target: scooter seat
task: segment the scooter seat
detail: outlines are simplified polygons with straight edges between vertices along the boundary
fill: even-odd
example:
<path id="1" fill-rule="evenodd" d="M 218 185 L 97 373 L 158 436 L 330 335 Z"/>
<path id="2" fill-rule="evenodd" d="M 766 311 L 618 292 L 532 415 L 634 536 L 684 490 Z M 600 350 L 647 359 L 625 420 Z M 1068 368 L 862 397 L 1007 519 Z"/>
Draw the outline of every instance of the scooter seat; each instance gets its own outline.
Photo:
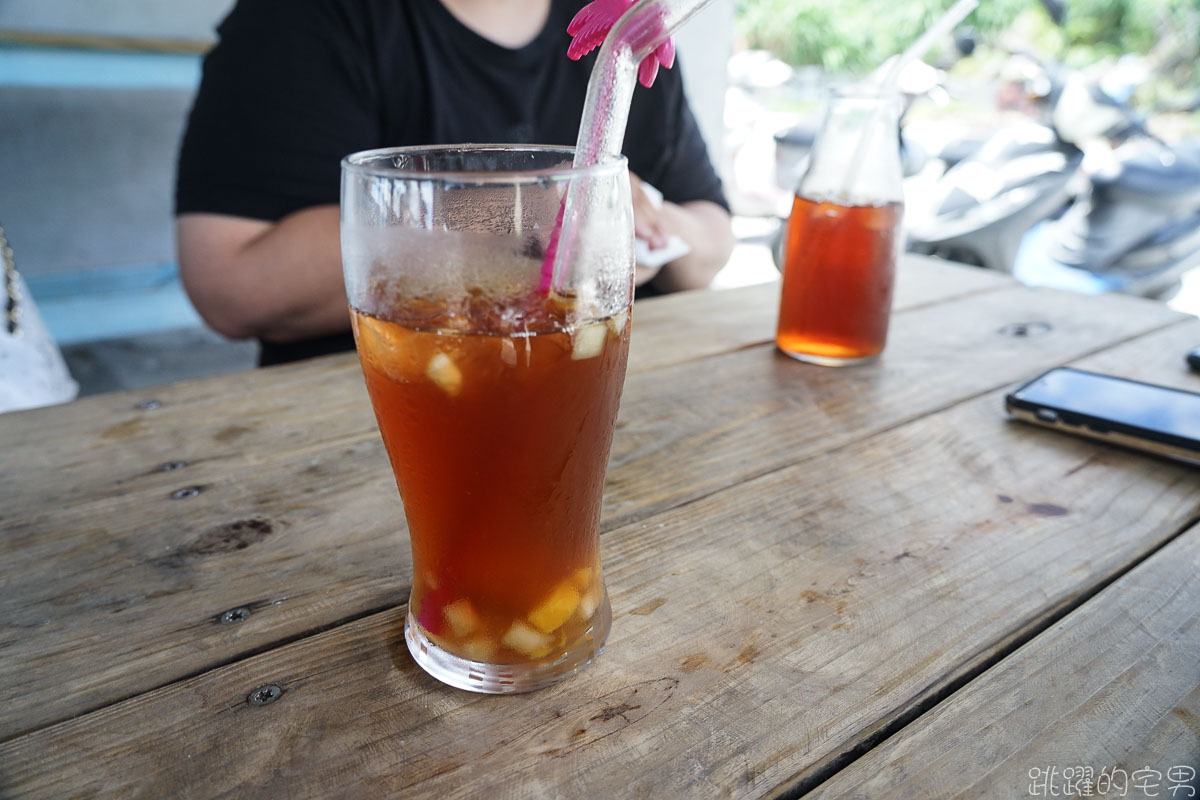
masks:
<path id="1" fill-rule="evenodd" d="M 1120 169 L 1114 173 L 1093 176 L 1093 185 L 1100 194 L 1113 201 L 1140 203 L 1153 206 L 1200 202 L 1200 138 L 1186 140 L 1170 148 L 1138 146 L 1118 149 Z"/>

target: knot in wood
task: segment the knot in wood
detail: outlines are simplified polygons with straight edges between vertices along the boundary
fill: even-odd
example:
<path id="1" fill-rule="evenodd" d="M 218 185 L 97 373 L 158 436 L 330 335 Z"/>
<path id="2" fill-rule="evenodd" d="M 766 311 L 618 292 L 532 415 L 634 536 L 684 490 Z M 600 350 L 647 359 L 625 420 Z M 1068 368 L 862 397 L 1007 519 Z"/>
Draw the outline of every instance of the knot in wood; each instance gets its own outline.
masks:
<path id="1" fill-rule="evenodd" d="M 197 496 L 203 491 L 203 488 L 199 486 L 189 486 L 174 491 L 169 497 L 174 500 L 185 499 Z"/>

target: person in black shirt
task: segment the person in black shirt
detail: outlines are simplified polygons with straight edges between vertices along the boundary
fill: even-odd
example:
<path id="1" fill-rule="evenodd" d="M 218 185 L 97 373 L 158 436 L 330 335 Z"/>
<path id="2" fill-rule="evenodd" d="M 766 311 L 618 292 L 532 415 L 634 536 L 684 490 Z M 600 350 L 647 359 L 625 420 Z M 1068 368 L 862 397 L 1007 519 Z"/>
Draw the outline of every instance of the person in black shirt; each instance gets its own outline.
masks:
<path id="1" fill-rule="evenodd" d="M 232 338 L 259 337 L 263 365 L 353 348 L 340 263 L 338 202 L 341 158 L 352 152 L 388 146 L 493 142 L 574 145 L 594 53 L 577 62 L 566 59 L 567 25 L 584 0 L 240 0 L 219 27 L 219 42 L 205 58 L 202 80 L 181 145 L 176 184 L 177 235 L 181 275 L 193 304 L 211 327 Z M 733 243 L 727 204 L 685 97 L 678 69 L 660 71 L 653 87 L 636 89 L 623 148 L 632 174 L 636 234 L 656 246 L 675 233 L 691 245 L 692 252 L 657 271 L 638 269 L 639 294 L 705 287 L 727 259 Z M 642 180 L 656 187 L 667 201 L 657 208 L 639 188 Z"/>

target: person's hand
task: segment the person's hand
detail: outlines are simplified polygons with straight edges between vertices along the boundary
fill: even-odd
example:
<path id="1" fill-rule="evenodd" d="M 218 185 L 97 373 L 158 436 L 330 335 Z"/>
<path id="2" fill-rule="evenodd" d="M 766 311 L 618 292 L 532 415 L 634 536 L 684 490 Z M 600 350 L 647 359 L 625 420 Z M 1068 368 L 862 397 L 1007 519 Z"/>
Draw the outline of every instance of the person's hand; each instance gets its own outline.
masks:
<path id="1" fill-rule="evenodd" d="M 643 182 L 633 173 L 629 173 L 630 179 L 634 221 L 635 236 L 646 241 L 652 250 L 666 245 L 668 237 L 665 221 L 660 206 L 656 204 L 645 190 Z M 662 268 L 661 264 L 653 267 L 637 264 L 635 282 L 639 287 L 654 279 Z"/>
<path id="2" fill-rule="evenodd" d="M 644 184 L 635 174 L 629 173 L 630 177 L 634 222 L 635 237 L 645 240 L 652 250 L 666 246 L 669 236 L 660 206 L 655 203 L 643 188 Z"/>
<path id="3" fill-rule="evenodd" d="M 635 174 L 630 174 L 635 236 L 647 243 L 652 251 L 667 247 L 671 238 L 678 236 L 690 250 L 655 269 L 637 264 L 636 283 L 640 286 L 654 279 L 656 288 L 665 292 L 706 288 L 728 259 L 735 243 L 728 211 L 713 201 L 700 200 L 678 204 L 670 202 L 656 202 L 658 193 L 651 188 L 655 199 L 645 190 L 647 186 Z"/>
<path id="4" fill-rule="evenodd" d="M 662 269 L 662 265 L 651 267 L 644 266 L 640 264 L 635 264 L 635 286 L 642 286 L 654 279 Z"/>

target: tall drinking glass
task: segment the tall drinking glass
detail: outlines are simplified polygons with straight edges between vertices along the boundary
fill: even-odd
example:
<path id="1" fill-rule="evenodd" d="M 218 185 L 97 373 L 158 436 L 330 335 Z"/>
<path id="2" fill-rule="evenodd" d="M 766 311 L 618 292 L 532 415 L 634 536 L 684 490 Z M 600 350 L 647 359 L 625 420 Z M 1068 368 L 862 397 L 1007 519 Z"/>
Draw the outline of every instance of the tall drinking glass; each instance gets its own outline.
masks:
<path id="1" fill-rule="evenodd" d="M 550 684 L 586 666 L 602 649 L 612 621 L 597 544 L 604 476 L 627 362 L 634 272 L 632 208 L 625 160 L 576 169 L 569 149 L 530 146 L 463 145 L 367 151 L 344 159 L 342 176 L 342 246 L 345 282 L 363 375 L 404 505 L 411 543 L 414 573 L 405 631 L 408 648 L 419 665 L 437 679 L 459 688 L 488 693 L 527 691 Z M 574 181 L 582 199 L 572 219 L 562 220 L 566 187 Z"/>

